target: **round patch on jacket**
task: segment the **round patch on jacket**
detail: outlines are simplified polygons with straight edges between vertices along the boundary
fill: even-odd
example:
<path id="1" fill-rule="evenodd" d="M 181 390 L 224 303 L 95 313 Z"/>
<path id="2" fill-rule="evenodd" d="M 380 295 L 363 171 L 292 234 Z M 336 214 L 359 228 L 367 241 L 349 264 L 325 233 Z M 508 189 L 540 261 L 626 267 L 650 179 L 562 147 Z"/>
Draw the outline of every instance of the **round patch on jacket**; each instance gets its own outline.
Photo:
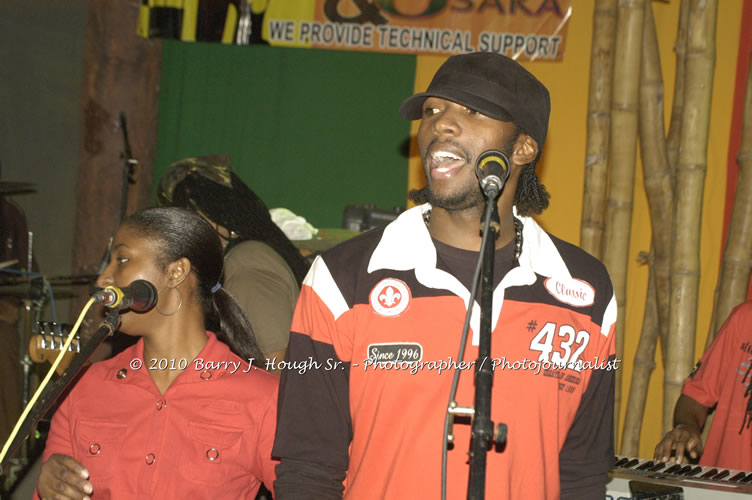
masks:
<path id="1" fill-rule="evenodd" d="M 544 284 L 549 293 L 559 301 L 577 307 L 584 307 L 594 304 L 595 290 L 589 283 L 575 278 L 571 278 L 567 280 L 560 280 L 552 277 L 546 279 Z"/>
<path id="2" fill-rule="evenodd" d="M 374 311 L 380 315 L 389 317 L 398 315 L 405 311 L 410 301 L 411 296 L 410 291 L 406 284 L 400 280 L 389 278 L 380 281 L 373 289 L 370 295 L 370 302 Z"/>

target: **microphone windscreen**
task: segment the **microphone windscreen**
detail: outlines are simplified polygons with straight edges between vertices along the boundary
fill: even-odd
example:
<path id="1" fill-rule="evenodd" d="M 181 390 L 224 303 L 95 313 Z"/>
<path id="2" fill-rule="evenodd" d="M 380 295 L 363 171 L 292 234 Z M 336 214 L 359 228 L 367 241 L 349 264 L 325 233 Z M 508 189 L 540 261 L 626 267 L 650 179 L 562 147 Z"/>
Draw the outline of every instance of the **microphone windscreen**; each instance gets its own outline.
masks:
<path id="1" fill-rule="evenodd" d="M 125 298 L 122 302 L 121 307 L 126 307 L 137 312 L 144 312 L 149 310 L 156 305 L 158 297 L 157 291 L 153 284 L 145 280 L 140 279 L 134 281 L 122 290 Z"/>
<path id="2" fill-rule="evenodd" d="M 476 174 L 480 181 L 491 175 L 498 177 L 502 183 L 506 181 L 509 176 L 509 161 L 505 154 L 497 150 L 488 150 L 479 155 L 476 164 Z"/>

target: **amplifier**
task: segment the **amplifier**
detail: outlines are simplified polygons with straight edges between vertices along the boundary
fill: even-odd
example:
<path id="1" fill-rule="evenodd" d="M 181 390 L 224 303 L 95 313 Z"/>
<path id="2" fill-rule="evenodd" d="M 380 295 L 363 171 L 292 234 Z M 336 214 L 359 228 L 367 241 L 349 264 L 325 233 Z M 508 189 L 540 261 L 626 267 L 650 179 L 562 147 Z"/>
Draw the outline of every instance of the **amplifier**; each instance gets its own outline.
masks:
<path id="1" fill-rule="evenodd" d="M 351 231 L 363 232 L 388 223 L 396 219 L 399 214 L 404 211 L 403 207 L 396 206 L 390 211 L 383 210 L 376 208 L 374 204 L 352 204 L 346 206 L 344 210 L 343 221 L 342 227 Z"/>

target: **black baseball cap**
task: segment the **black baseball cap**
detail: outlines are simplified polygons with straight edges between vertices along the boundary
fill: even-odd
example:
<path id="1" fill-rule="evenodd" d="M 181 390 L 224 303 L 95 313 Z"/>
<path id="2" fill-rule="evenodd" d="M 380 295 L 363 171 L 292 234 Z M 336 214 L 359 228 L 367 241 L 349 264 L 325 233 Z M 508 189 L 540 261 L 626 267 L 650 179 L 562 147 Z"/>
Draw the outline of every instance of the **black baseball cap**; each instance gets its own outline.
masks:
<path id="1" fill-rule="evenodd" d="M 482 114 L 501 121 L 513 122 L 524 132 L 537 141 L 540 155 L 546 138 L 550 111 L 550 95 L 545 86 L 534 76 L 513 59 L 488 51 L 451 56 L 445 61 L 435 74 L 427 90 L 407 98 L 400 106 L 400 113 L 405 119 L 414 120 L 422 118 L 422 107 L 426 97 L 439 97 L 458 103 Z"/>

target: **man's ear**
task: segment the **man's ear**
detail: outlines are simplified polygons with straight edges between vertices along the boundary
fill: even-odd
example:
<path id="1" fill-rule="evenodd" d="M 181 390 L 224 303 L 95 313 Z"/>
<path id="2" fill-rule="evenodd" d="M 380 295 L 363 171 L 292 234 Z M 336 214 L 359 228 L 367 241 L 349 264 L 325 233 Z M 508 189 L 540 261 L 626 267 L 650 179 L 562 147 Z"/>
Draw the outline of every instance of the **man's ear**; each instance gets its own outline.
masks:
<path id="1" fill-rule="evenodd" d="M 518 137 L 513 147 L 512 154 L 510 159 L 511 163 L 518 165 L 525 165 L 535 160 L 538 153 L 538 144 L 533 138 L 526 134 L 522 133 Z"/>
<path id="2" fill-rule="evenodd" d="M 187 258 L 183 257 L 169 264 L 167 268 L 169 287 L 177 287 L 190 275 L 191 267 L 191 263 Z"/>

